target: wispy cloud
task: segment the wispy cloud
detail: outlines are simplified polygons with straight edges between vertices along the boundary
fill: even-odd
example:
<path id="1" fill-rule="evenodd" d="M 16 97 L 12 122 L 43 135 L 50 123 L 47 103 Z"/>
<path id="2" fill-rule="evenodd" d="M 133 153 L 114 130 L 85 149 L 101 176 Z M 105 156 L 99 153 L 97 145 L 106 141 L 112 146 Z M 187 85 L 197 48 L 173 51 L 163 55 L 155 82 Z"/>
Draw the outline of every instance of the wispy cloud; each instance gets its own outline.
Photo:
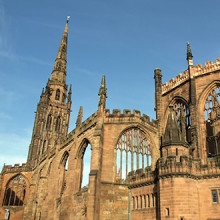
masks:
<path id="1" fill-rule="evenodd" d="M 77 71 L 81 73 L 86 75 L 93 76 L 97 74 L 98 72 L 93 71 L 83 68 L 79 67 L 74 65 L 73 67 L 75 72 L 76 71 Z"/>
<path id="2" fill-rule="evenodd" d="M 8 120 L 12 120 L 13 119 L 12 116 L 11 116 L 4 112 L 0 112 L 0 119 L 1 119 L 5 120 L 3 119 Z"/>

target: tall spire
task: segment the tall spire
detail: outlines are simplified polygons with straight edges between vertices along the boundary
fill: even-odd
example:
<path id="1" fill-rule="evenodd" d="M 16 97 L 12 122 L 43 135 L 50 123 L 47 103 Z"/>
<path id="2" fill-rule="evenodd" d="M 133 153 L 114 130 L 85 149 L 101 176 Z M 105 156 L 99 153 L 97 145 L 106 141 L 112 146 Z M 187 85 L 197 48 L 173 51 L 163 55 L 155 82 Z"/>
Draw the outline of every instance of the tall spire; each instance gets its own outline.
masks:
<path id="1" fill-rule="evenodd" d="M 193 66 L 193 59 L 191 58 L 193 58 L 190 46 L 189 42 L 187 42 L 187 56 L 188 66 Z"/>
<path id="2" fill-rule="evenodd" d="M 64 31 L 60 45 L 55 62 L 51 77 L 52 82 L 53 81 L 57 81 L 65 84 L 66 82 L 66 71 L 67 53 L 67 46 L 68 28 L 69 17 L 68 15 Z"/>
<path id="3" fill-rule="evenodd" d="M 106 85 L 105 75 L 103 75 L 101 85 L 99 92 L 99 105 L 97 106 L 103 106 L 104 109 L 106 105 L 107 92 Z"/>

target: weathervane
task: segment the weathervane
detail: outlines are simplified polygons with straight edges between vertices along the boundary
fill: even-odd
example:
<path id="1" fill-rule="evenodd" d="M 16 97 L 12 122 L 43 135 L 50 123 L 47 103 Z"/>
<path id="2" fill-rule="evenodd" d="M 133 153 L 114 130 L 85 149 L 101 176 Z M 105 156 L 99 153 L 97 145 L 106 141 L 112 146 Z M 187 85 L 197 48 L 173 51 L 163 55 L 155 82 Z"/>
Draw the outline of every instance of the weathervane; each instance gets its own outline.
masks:
<path id="1" fill-rule="evenodd" d="M 67 16 L 67 23 L 69 21 L 70 17 L 71 16 Z"/>

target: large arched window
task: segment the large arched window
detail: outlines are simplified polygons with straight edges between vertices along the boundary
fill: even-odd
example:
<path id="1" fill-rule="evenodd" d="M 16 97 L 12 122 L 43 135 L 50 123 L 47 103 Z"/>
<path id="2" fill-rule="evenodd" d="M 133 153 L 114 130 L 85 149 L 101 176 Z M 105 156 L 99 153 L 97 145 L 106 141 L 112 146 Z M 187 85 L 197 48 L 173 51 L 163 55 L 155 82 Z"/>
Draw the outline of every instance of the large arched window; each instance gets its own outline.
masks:
<path id="1" fill-rule="evenodd" d="M 152 162 L 151 151 L 151 144 L 149 140 L 147 139 L 146 134 L 139 129 L 137 128 L 132 128 L 127 130 L 123 133 L 119 139 L 116 147 L 117 151 L 117 168 L 116 181 L 125 181 L 127 178 L 128 172 L 142 168 L 143 169 L 145 168 L 143 167 L 151 166 Z"/>
<path id="2" fill-rule="evenodd" d="M 3 206 L 23 206 L 26 193 L 26 188 L 27 186 L 23 176 L 21 175 L 19 175 L 11 179 L 7 185 L 5 192 L 3 203 Z"/>
<path id="3" fill-rule="evenodd" d="M 190 133 L 188 131 L 191 125 L 191 118 L 190 111 L 188 105 L 185 100 L 184 100 L 180 98 L 175 98 L 171 103 L 176 114 L 178 124 L 180 125 L 182 139 L 188 142 L 192 141 L 191 138 Z"/>
<path id="4" fill-rule="evenodd" d="M 205 106 L 204 104 L 204 109 L 206 128 L 206 139 L 208 156 L 214 156 L 220 154 L 220 105 L 220 85 L 216 84 L 218 85 L 213 86 L 206 99 Z"/>

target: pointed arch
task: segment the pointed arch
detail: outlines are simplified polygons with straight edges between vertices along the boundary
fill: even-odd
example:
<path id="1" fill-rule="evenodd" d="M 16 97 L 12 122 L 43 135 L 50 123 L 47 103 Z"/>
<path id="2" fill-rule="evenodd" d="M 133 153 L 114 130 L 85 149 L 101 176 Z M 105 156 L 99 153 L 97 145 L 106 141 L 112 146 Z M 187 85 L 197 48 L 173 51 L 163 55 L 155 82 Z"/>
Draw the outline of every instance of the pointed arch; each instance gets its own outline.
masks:
<path id="1" fill-rule="evenodd" d="M 65 190 L 67 186 L 66 182 L 66 178 L 68 170 L 68 167 L 65 166 L 68 164 L 69 157 L 69 153 L 66 151 L 65 151 L 62 156 L 60 162 L 59 166 L 61 178 L 61 194 L 62 194 L 64 190 Z"/>
<path id="2" fill-rule="evenodd" d="M 116 172 L 116 182 L 126 182 L 127 177 L 129 172 L 134 170 L 143 169 L 152 165 L 152 149 L 153 147 L 152 142 L 150 137 L 144 130 L 137 126 L 136 127 L 132 126 L 123 130 L 120 135 L 117 142 L 115 147 L 116 151 L 116 163 L 117 167 Z"/>
<path id="3" fill-rule="evenodd" d="M 91 142 L 86 138 L 84 138 L 81 142 L 78 149 L 76 156 L 76 159 L 78 159 L 78 162 L 80 167 L 80 171 L 79 176 L 80 174 L 79 190 L 83 189 L 82 188 L 82 186 L 84 191 L 87 187 L 89 180 L 89 176 L 91 164 L 91 159 L 92 155 L 91 150 L 92 149 Z"/>
<path id="4" fill-rule="evenodd" d="M 199 124 L 200 127 L 203 132 L 200 136 L 200 141 L 204 143 L 206 143 L 206 145 L 203 144 L 202 155 L 208 157 L 206 156 L 210 157 L 215 156 L 220 154 L 220 138 L 218 134 L 220 132 L 220 128 L 219 124 L 220 120 L 220 80 L 216 80 L 212 82 L 204 89 L 199 97 L 198 106 Z"/>
<path id="5" fill-rule="evenodd" d="M 23 206 L 24 202 L 26 198 L 27 191 L 29 184 L 29 182 L 25 176 L 19 173 L 10 178 L 6 185 L 3 202 L 2 206 Z"/>

